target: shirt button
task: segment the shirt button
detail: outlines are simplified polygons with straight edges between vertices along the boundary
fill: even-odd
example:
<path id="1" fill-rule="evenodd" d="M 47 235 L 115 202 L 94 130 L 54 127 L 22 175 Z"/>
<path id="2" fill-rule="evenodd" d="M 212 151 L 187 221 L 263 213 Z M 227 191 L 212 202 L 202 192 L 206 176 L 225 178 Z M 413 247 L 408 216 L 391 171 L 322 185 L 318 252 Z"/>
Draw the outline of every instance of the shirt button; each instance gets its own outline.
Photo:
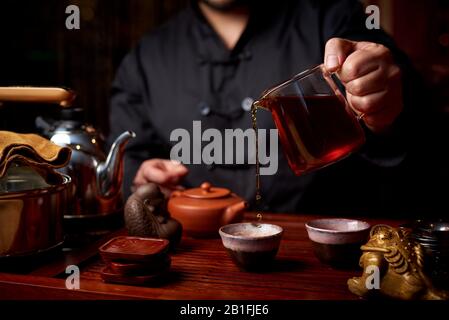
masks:
<path id="1" fill-rule="evenodd" d="M 211 111 L 210 107 L 205 103 L 203 102 L 199 104 L 199 110 L 201 115 L 204 116 L 208 116 L 210 113 Z"/>
<path id="2" fill-rule="evenodd" d="M 239 56 L 239 58 L 242 60 L 248 60 L 252 58 L 252 56 L 251 52 L 247 51 L 242 52 Z"/>
<path id="3" fill-rule="evenodd" d="M 254 102 L 254 99 L 250 97 L 247 97 L 242 100 L 241 106 L 244 111 L 251 111 L 252 106 Z"/>

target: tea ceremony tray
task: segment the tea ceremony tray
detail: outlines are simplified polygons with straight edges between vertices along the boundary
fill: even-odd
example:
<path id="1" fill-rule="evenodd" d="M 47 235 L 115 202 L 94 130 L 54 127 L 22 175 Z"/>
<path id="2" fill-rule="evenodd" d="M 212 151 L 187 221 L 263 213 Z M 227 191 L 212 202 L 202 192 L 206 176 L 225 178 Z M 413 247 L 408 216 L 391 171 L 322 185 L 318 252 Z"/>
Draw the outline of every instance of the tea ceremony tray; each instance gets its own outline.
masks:
<path id="1" fill-rule="evenodd" d="M 104 283 L 101 278 L 101 272 L 105 266 L 98 252 L 98 248 L 114 237 L 126 234 L 126 230 L 122 229 L 108 234 L 99 240 L 79 249 L 54 254 L 33 266 L 30 270 L 3 270 L 0 263 L 0 300 L 13 299 L 182 299 L 268 299 L 324 299 L 329 300 L 360 299 L 348 290 L 347 279 L 360 275 L 362 269 L 346 270 L 336 270 L 319 262 L 313 252 L 312 244 L 307 235 L 305 222 L 326 216 L 294 214 L 274 214 L 264 213 L 263 222 L 276 224 L 284 228 L 284 234 L 274 266 L 268 271 L 260 273 L 253 273 L 242 271 L 235 265 L 225 250 L 219 237 L 212 239 L 197 239 L 184 237 L 176 250 L 170 254 L 172 261 L 170 270 L 165 277 L 158 282 L 150 285 L 138 286 Z M 71 273 L 66 273 L 66 267 L 76 265 L 80 271 L 80 288 L 68 290 L 65 282 Z M 372 224 L 387 224 L 395 227 L 400 225 L 403 221 L 357 217 Z M 244 221 L 255 221 L 257 216 L 253 213 L 246 213 Z"/>

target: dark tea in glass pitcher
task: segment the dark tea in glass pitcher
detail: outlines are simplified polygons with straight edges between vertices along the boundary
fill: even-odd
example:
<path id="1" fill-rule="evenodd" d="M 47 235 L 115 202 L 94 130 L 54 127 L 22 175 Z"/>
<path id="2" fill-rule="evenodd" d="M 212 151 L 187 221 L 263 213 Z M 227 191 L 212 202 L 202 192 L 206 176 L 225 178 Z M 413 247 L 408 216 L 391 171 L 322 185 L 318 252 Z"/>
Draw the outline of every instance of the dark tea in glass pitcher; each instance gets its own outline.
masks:
<path id="1" fill-rule="evenodd" d="M 347 156 L 361 146 L 365 141 L 365 136 L 359 121 L 361 116 L 356 115 L 339 89 L 333 76 L 325 70 L 323 65 L 318 66 L 303 72 L 283 83 L 266 91 L 259 100 L 255 102 L 254 107 L 269 110 L 271 113 L 278 131 L 283 150 L 288 160 L 290 167 L 297 176 L 333 163 Z"/>

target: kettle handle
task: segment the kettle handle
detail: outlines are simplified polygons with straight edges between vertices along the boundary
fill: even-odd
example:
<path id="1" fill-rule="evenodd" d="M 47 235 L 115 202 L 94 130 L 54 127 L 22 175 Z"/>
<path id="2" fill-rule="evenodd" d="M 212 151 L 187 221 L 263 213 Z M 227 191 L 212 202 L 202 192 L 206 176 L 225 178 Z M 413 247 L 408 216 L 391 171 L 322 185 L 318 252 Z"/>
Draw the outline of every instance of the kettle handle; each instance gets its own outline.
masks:
<path id="1" fill-rule="evenodd" d="M 223 218 L 223 224 L 228 224 L 236 220 L 237 220 L 238 216 L 242 214 L 244 209 L 248 208 L 248 203 L 245 201 L 240 201 L 228 207 L 225 211 Z"/>
<path id="2" fill-rule="evenodd" d="M 12 86 L 10 87 L 0 87 L 0 101 L 5 102 L 21 102 L 44 103 L 49 103 L 58 104 L 62 107 L 70 107 L 76 97 L 76 95 L 74 91 L 60 87 L 16 87 Z"/>

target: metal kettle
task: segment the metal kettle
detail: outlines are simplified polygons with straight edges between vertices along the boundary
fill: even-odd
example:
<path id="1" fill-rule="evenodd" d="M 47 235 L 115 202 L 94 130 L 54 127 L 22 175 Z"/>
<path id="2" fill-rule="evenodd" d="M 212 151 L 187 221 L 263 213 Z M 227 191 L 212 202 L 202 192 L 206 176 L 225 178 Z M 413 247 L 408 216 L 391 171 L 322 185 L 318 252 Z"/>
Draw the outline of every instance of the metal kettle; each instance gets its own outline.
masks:
<path id="1" fill-rule="evenodd" d="M 108 153 L 105 149 L 105 141 L 102 134 L 95 128 L 83 122 L 83 109 L 62 109 L 60 119 L 52 123 L 39 116 L 36 120 L 36 124 L 51 141 L 58 145 L 72 148 L 72 156 L 68 165 L 60 170 L 70 176 L 76 189 L 76 201 L 73 212 L 66 213 L 65 218 L 84 218 L 107 215 L 120 211 L 123 207 L 123 200 L 121 190 L 123 175 L 123 159 L 125 146 L 130 139 L 136 136 L 133 131 L 126 131 L 117 137 Z"/>
<path id="2" fill-rule="evenodd" d="M 2 102 L 28 103 L 57 104 L 61 109 L 59 118 L 57 121 L 36 117 L 36 125 L 43 135 L 58 145 L 70 147 L 72 151 L 72 156 L 68 165 L 60 170 L 71 177 L 76 194 L 73 209 L 68 209 L 64 216 L 66 219 L 75 218 L 92 218 L 121 212 L 123 205 L 121 187 L 123 176 L 123 159 L 125 146 L 129 139 L 135 137 L 135 133 L 130 131 L 124 132 L 116 139 L 108 153 L 105 150 L 105 140 L 100 132 L 84 122 L 82 109 L 72 108 L 72 104 L 76 97 L 76 93 L 70 89 L 58 87 L 0 87 L 0 107 Z"/>

